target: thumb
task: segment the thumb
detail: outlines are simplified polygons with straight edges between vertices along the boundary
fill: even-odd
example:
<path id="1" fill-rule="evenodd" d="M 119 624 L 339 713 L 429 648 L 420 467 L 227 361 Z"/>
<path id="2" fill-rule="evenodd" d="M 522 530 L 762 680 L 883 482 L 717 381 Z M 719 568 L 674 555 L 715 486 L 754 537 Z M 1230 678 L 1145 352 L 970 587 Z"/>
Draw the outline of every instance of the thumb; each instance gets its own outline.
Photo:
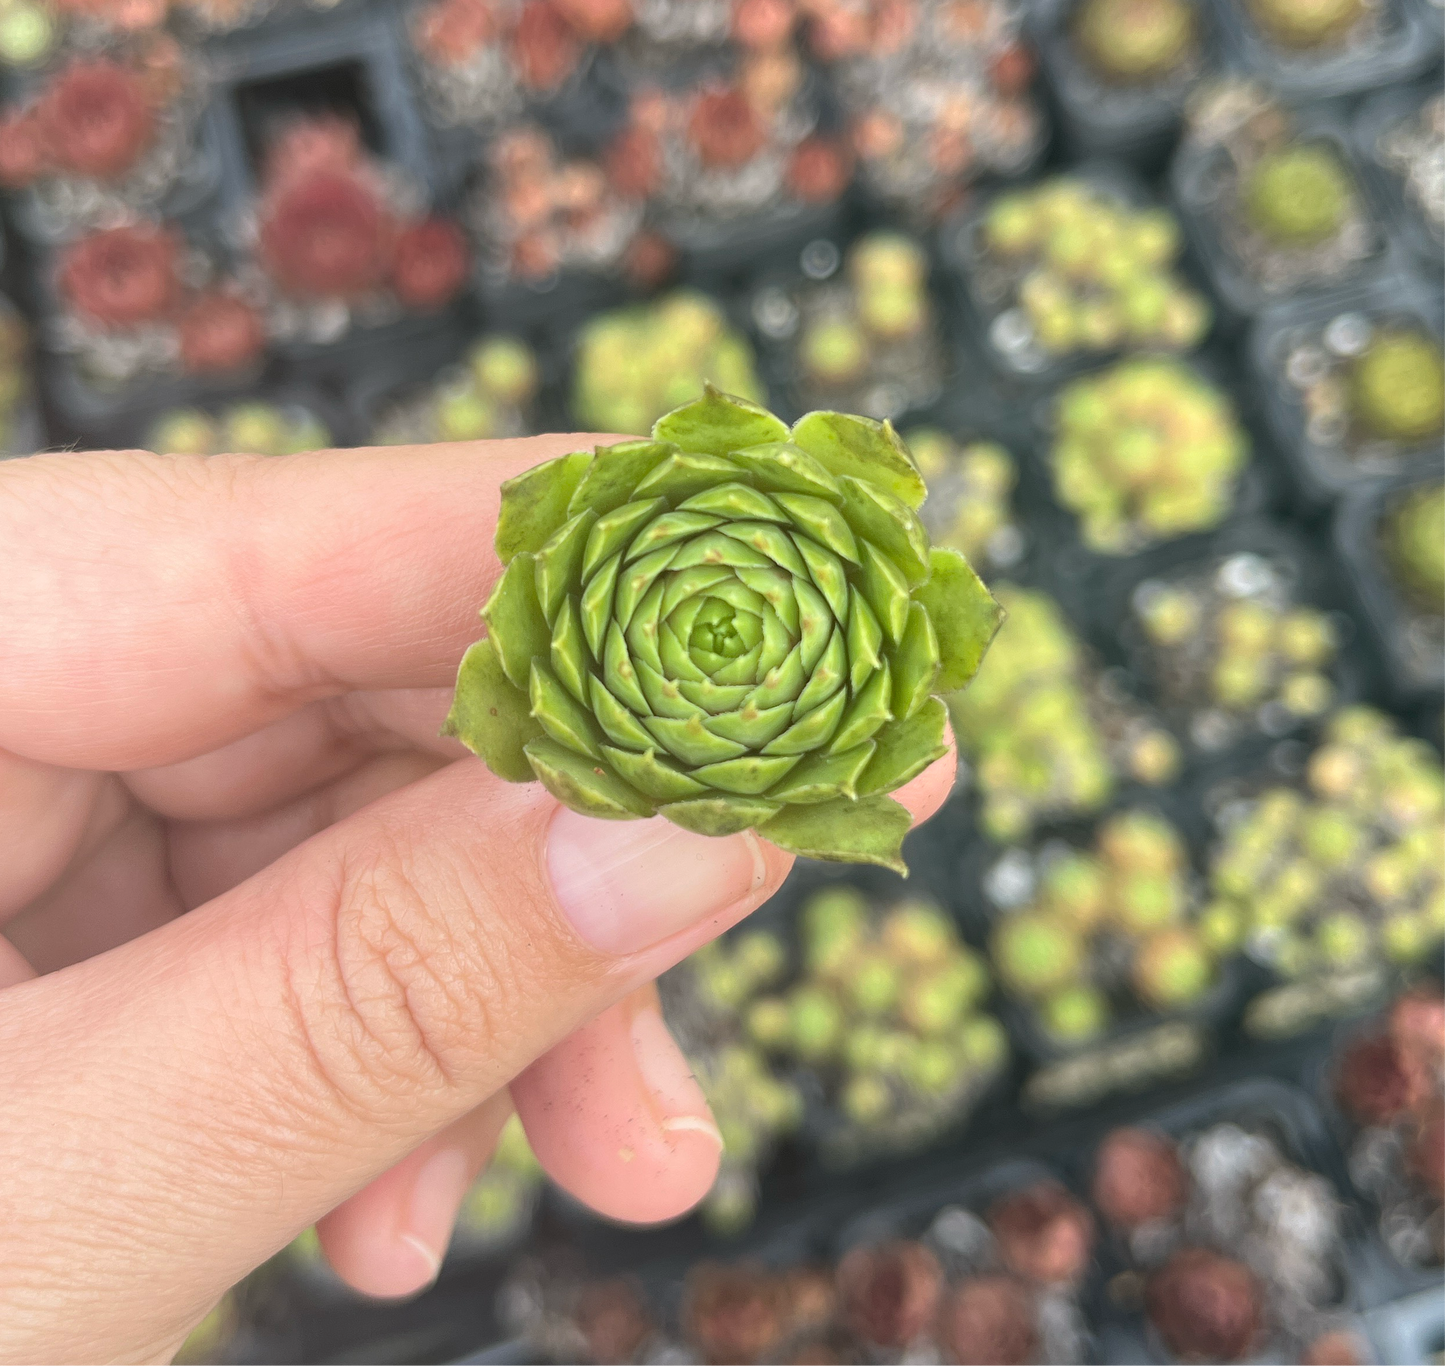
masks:
<path id="1" fill-rule="evenodd" d="M 7 1119 L 0 1136 L 0 1209 L 6 1210 L 6 1256 L 0 1260 L 0 1360 L 138 1360 L 164 1354 L 226 1287 L 427 1138 L 480 1104 L 571 1031 L 760 904 L 783 881 L 790 859 L 749 832 L 719 840 L 690 834 L 662 820 L 604 823 L 562 809 L 537 785 L 511 786 L 467 759 L 363 809 L 199 910 L 107 954 L 6 991 L 0 1019 L 0 1074 L 7 1078 Z"/>

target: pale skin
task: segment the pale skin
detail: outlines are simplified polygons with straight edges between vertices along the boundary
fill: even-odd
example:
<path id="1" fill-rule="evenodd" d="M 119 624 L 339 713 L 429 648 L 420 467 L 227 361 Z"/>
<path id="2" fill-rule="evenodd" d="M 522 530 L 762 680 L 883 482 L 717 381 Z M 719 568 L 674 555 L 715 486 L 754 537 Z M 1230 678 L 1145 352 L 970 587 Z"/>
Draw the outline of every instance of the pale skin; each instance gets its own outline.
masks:
<path id="1" fill-rule="evenodd" d="M 460 655 L 481 632 L 476 613 L 499 570 L 491 545 L 501 480 L 601 438 L 577 435 L 427 447 L 201 459 L 134 452 L 51 455 L 0 463 L 0 1059 L 6 1118 L 0 1129 L 0 1361 L 165 1361 L 224 1290 L 314 1222 L 338 1274 L 369 1295 L 410 1295 L 432 1281 L 464 1186 L 482 1169 L 513 1106 L 551 1177 L 609 1217 L 647 1223 L 679 1216 L 704 1196 L 718 1166 L 719 1143 L 702 1095 L 656 1013 L 655 976 L 760 905 L 783 882 L 791 857 L 748 834 L 710 842 L 655 823 L 606 823 L 610 838 L 637 856 L 606 867 L 588 833 L 537 784 L 505 784 L 440 731 Z M 921 820 L 941 805 L 954 776 L 952 753 L 895 794 Z"/>

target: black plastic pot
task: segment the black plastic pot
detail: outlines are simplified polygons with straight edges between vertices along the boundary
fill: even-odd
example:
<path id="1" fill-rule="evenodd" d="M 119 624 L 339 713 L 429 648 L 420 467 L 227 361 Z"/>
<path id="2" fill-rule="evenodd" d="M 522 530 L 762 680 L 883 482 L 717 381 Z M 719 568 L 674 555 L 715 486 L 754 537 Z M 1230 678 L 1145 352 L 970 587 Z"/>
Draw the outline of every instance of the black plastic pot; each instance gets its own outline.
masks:
<path id="1" fill-rule="evenodd" d="M 1241 0 L 1214 0 L 1221 30 L 1233 58 L 1249 74 L 1292 101 L 1315 100 L 1355 94 L 1410 79 L 1426 68 L 1437 55 L 1439 41 L 1424 13 L 1410 0 L 1380 0 L 1378 31 L 1370 36 L 1314 52 L 1293 50 L 1273 40 L 1255 21 Z"/>
<path id="2" fill-rule="evenodd" d="M 1199 144 L 1186 138 L 1172 161 L 1169 178 L 1174 205 L 1222 312 L 1221 322 L 1238 326 L 1275 303 L 1333 290 L 1380 270 L 1387 263 L 1386 236 L 1370 197 L 1366 194 L 1350 145 L 1347 126 L 1333 112 L 1320 109 L 1297 111 L 1293 143 L 1322 143 L 1329 146 L 1353 179 L 1363 223 L 1358 253 L 1334 271 L 1293 281 L 1272 282 L 1255 276 L 1227 239 L 1222 220 L 1237 209 L 1232 202 L 1239 176 L 1223 146 Z"/>
<path id="3" fill-rule="evenodd" d="M 1403 493 L 1441 481 L 1438 462 L 1433 470 L 1419 470 L 1358 487 L 1341 500 L 1334 521 L 1334 544 L 1363 618 L 1387 664 L 1390 690 L 1401 704 L 1438 698 L 1445 676 L 1445 662 L 1441 650 L 1442 617 L 1413 605 L 1395 582 L 1380 545 L 1381 522 L 1394 498 Z"/>
<path id="4" fill-rule="evenodd" d="M 1368 446 L 1356 457 L 1340 443 L 1327 444 L 1313 436 L 1298 386 L 1293 382 L 1286 365 L 1293 347 L 1311 345 L 1324 357 L 1330 329 L 1351 328 L 1356 317 L 1370 324 L 1399 323 L 1426 330 L 1439 344 L 1445 331 L 1445 308 L 1438 287 L 1405 272 L 1391 272 L 1324 298 L 1280 306 L 1262 315 L 1252 334 L 1249 353 L 1260 398 L 1276 440 L 1275 448 L 1284 456 L 1294 486 L 1308 507 L 1325 508 L 1343 493 L 1374 478 L 1439 464 L 1440 441 L 1438 437 L 1414 444 L 1376 443 L 1374 451 Z M 1335 365 L 1347 364 L 1346 357 L 1336 356 Z"/>
<path id="5" fill-rule="evenodd" d="M 1160 81 L 1134 86 L 1111 84 L 1094 72 L 1076 49 L 1070 26 L 1079 7 L 1076 0 L 1040 0 L 1030 15 L 1030 26 L 1058 113 L 1055 122 L 1060 140 L 1071 157 L 1116 157 L 1151 173 L 1165 160 L 1180 128 L 1185 100 L 1193 86 L 1217 66 L 1221 60 L 1220 39 L 1208 3 L 1194 5 L 1199 31 L 1198 53 Z"/>

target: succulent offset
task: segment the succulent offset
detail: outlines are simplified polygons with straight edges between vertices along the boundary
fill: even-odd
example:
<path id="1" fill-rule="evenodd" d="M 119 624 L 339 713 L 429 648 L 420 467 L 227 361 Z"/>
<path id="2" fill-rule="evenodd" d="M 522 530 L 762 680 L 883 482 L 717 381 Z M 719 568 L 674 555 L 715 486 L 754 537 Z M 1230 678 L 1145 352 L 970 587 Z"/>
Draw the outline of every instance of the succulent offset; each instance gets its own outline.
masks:
<path id="1" fill-rule="evenodd" d="M 1208 302 L 1181 279 L 1174 269 L 1182 244 L 1178 223 L 1167 210 L 1131 205 L 1112 190 L 1066 174 L 1031 187 L 999 194 L 981 218 L 977 234 L 977 259 L 970 268 L 972 289 L 990 307 L 1004 308 L 990 328 L 990 341 L 1022 370 L 1034 369 L 1061 357 L 1102 353 L 1132 346 L 1185 351 L 1199 344 L 1212 321 Z"/>
<path id="2" fill-rule="evenodd" d="M 990 944 L 995 969 L 1006 991 L 1028 1003 L 1042 1029 L 1060 1045 L 1080 1045 L 1098 1036 L 1111 1023 L 1112 999 L 1125 987 L 1146 1010 L 1163 1013 L 1188 1007 L 1205 995 L 1217 980 L 1216 953 L 1228 953 L 1236 946 L 1229 936 L 1212 935 L 1192 908 L 1186 850 L 1176 829 L 1154 813 L 1136 809 L 1117 815 L 1099 827 L 1093 849 L 1047 847 L 1038 860 L 1034 896 L 999 919 Z"/>
<path id="3" fill-rule="evenodd" d="M 1224 831 L 1210 871 L 1214 903 L 1205 917 L 1209 923 L 1237 925 L 1250 952 L 1286 977 L 1360 968 L 1384 959 L 1406 964 L 1430 961 L 1445 934 L 1445 887 L 1440 876 L 1445 846 L 1445 779 L 1438 756 L 1426 742 L 1400 737 L 1389 717 L 1362 706 L 1336 712 L 1308 764 L 1306 792 L 1274 787 L 1223 815 Z"/>
<path id="4" fill-rule="evenodd" d="M 482 612 L 490 634 L 467 650 L 447 728 L 508 781 L 538 780 L 571 809 L 610 820 L 662 816 L 691 831 L 717 837 L 750 829 L 789 851 L 816 858 L 874 863 L 904 871 L 899 849 L 910 818 L 888 795 L 945 753 L 946 706 L 935 696 L 960 690 L 973 675 L 1002 615 L 999 607 L 958 552 L 931 548 L 916 511 L 926 495 L 923 480 L 891 425 L 834 413 L 809 413 L 790 429 L 762 407 L 709 389 L 702 398 L 658 419 L 651 437 L 550 460 L 504 485 L 495 545 L 505 571 Z"/>
<path id="5" fill-rule="evenodd" d="M 1445 513 L 1445 486 L 1435 482 L 1415 488 L 1401 496 L 1390 506 L 1381 528 L 1386 560 L 1396 582 L 1414 606 L 1422 612 L 1439 616 L 1445 591 L 1445 537 L 1440 529 Z"/>
<path id="6" fill-rule="evenodd" d="M 1128 554 L 1152 542 L 1218 525 L 1231 509 L 1237 478 L 1248 457 L 1248 443 L 1228 398 L 1191 369 L 1169 360 L 1137 356 L 1067 386 L 1057 402 L 1057 434 L 1051 453 L 1055 494 L 1061 503 L 1079 516 L 1082 539 L 1091 550 L 1105 554 Z"/>

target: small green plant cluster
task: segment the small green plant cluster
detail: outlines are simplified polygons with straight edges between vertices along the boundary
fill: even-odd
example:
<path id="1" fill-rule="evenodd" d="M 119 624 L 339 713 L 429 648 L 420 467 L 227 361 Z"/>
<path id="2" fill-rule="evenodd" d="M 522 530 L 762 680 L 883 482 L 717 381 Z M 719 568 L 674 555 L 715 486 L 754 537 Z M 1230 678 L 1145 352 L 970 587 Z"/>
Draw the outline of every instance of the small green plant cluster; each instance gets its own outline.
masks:
<path id="1" fill-rule="evenodd" d="M 981 574 L 992 564 L 1010 564 L 1022 551 L 1021 535 L 1010 506 L 1010 497 L 1018 477 L 1011 455 L 1000 445 L 989 440 L 960 443 L 938 428 L 917 428 L 902 434 L 927 485 L 928 497 L 919 513 L 934 544 L 959 550 Z"/>
<path id="2" fill-rule="evenodd" d="M 1445 362 L 1439 342 L 1419 327 L 1399 326 L 1375 330 L 1363 352 L 1354 361 L 1349 370 L 1349 407 L 1352 418 L 1366 437 L 1403 444 L 1419 444 L 1439 436 L 1445 424 Z"/>
<path id="3" fill-rule="evenodd" d="M 15 448 L 18 437 L 17 420 L 30 397 L 31 387 L 28 358 L 29 334 L 23 319 L 0 301 L 0 453 L 28 454 Z"/>
<path id="4" fill-rule="evenodd" d="M 1297 717 L 1323 715 L 1331 703 L 1334 691 L 1326 672 L 1337 651 L 1336 633 L 1328 615 L 1314 608 L 1289 606 L 1272 601 L 1264 594 L 1228 597 L 1212 590 L 1208 580 L 1187 580 L 1153 584 L 1135 594 L 1134 611 L 1152 651 L 1155 676 L 1176 702 L 1193 707 L 1214 707 L 1230 713 L 1249 713 L 1268 703 L 1277 703 Z"/>
<path id="5" fill-rule="evenodd" d="M 34 0 L 4 0 L 0 5 L 0 64 L 21 67 L 37 67 L 55 50 L 63 26 L 54 6 Z"/>
<path id="6" fill-rule="evenodd" d="M 703 1207 L 703 1217 L 716 1232 L 735 1233 L 750 1223 L 756 1210 L 757 1174 L 780 1138 L 796 1130 L 803 1118 L 804 1101 L 796 1079 L 811 1072 L 817 1089 L 842 1115 L 841 1127 L 825 1136 L 831 1152 L 847 1153 L 920 1144 L 939 1128 L 959 1118 L 1007 1059 L 1007 1038 L 998 1020 L 981 1010 L 991 988 L 982 957 L 961 942 L 949 917 L 929 905 L 908 901 L 881 912 L 854 888 L 842 886 L 815 893 L 799 912 L 796 956 L 769 930 L 753 930 L 715 942 L 696 952 L 663 981 L 668 1020 L 681 1038 L 725 1141 L 721 1172 Z"/>
<path id="7" fill-rule="evenodd" d="M 919 244 L 901 234 L 881 232 L 862 237 L 849 252 L 845 267 L 849 289 L 839 297 L 842 307 L 821 308 L 803 324 L 798 343 L 798 364 L 806 383 L 822 388 L 843 389 L 874 377 L 888 352 L 929 332 L 933 321 L 927 287 L 928 259 Z"/>
<path id="8" fill-rule="evenodd" d="M 1181 249 L 1181 233 L 1173 215 L 1160 208 L 1133 208 L 1082 180 L 1060 175 L 1028 189 L 1004 193 L 994 200 L 982 222 L 982 244 L 990 261 L 1007 271 L 1012 295 L 1027 320 L 1032 340 L 1050 356 L 1105 352 L 1131 346 L 1186 350 L 1200 343 L 1212 320 L 1207 301 L 1181 281 L 1172 269 Z"/>
<path id="9" fill-rule="evenodd" d="M 1333 146 L 1323 141 L 1290 142 L 1263 152 L 1249 165 L 1242 178 L 1240 190 L 1245 221 L 1269 247 L 1288 250 L 1308 250 L 1321 247 L 1335 237 L 1358 210 L 1357 195 L 1350 175 Z"/>
<path id="10" fill-rule="evenodd" d="M 1439 756 L 1423 741 L 1401 737 L 1389 717 L 1366 707 L 1352 707 L 1337 713 L 1308 763 L 1303 790 L 1278 786 L 1265 791 L 1227 822 L 1210 871 L 1213 900 L 1204 917 L 1219 941 L 1234 936 L 1286 977 L 1362 968 L 1384 961 L 1409 964 L 1429 960 L 1445 935 L 1445 778 Z"/>
<path id="11" fill-rule="evenodd" d="M 308 410 L 254 399 L 229 406 L 215 416 L 196 408 L 177 408 L 164 413 L 152 427 L 147 440 L 148 448 L 163 453 L 203 455 L 242 453 L 276 456 L 329 447 L 333 438 L 324 424 Z"/>
<path id="12" fill-rule="evenodd" d="M 1222 521 L 1232 505 L 1236 480 L 1248 457 L 1248 443 L 1227 397 L 1186 366 L 1168 360 L 1136 357 L 1069 384 L 1057 404 L 1057 430 L 1051 455 L 1055 496 L 1079 517 L 1082 539 L 1090 549 L 1103 554 L 1128 554 L 1156 541 L 1210 528 Z"/>
<path id="13" fill-rule="evenodd" d="M 948 699 L 958 747 L 973 769 L 982 802 L 980 821 L 985 833 L 999 842 L 1019 842 L 1041 819 L 1085 815 L 1106 805 L 1120 772 L 1151 784 L 1172 779 L 1179 761 L 1177 748 L 1167 733 L 1152 725 L 1126 725 L 1102 713 L 1092 666 L 1055 603 L 1046 595 L 1009 585 L 996 591 L 1006 613 L 1005 622 L 969 689 Z"/>
<path id="14" fill-rule="evenodd" d="M 1187 0 L 1083 0 L 1073 15 L 1073 40 L 1085 62 L 1101 80 L 1113 85 L 1143 87 L 1159 83 L 1192 63 L 1199 48 L 1199 24 L 1194 6 Z"/>
<path id="15" fill-rule="evenodd" d="M 448 369 L 420 390 L 393 404 L 377 418 L 370 437 L 373 444 L 388 445 L 486 439 L 526 434 L 532 427 L 528 412 L 540 386 L 537 358 L 528 344 L 512 336 L 497 335 L 480 338 L 471 348 L 461 364 Z"/>
<path id="16" fill-rule="evenodd" d="M 1232 942 L 1212 943 L 1208 925 L 1198 919 L 1190 885 L 1187 850 L 1176 829 L 1156 813 L 1136 809 L 1110 818 L 1099 827 L 1091 849 L 1049 850 L 1041 860 L 1035 897 L 1025 906 L 1005 913 L 993 932 L 990 948 L 995 971 L 1003 988 L 1030 1005 L 1043 1032 L 1062 1045 L 1083 1045 L 1109 1028 L 1119 996 L 1128 996 L 1149 1012 L 1171 1012 L 1189 1007 L 1208 992 L 1218 977 L 1217 953 L 1232 951 Z"/>
<path id="17" fill-rule="evenodd" d="M 512 1114 L 500 1133 L 492 1160 L 476 1180 L 463 1200 L 458 1213 L 454 1243 L 456 1247 L 493 1245 L 511 1239 L 528 1225 L 545 1179 L 541 1166 L 534 1155 L 518 1117 Z"/>
<path id="18" fill-rule="evenodd" d="M 1445 485 L 1437 483 L 1414 489 L 1401 496 L 1387 512 L 1382 529 L 1385 555 L 1398 583 L 1412 603 L 1424 612 L 1440 616 L 1445 598 Z"/>
<path id="19" fill-rule="evenodd" d="M 1364 0 L 1246 0 L 1247 10 L 1260 29 L 1281 46 L 1303 52 L 1315 51 L 1340 46 L 1348 40 L 1357 26 L 1374 9 Z"/>
<path id="20" fill-rule="evenodd" d="M 668 979 L 669 1017 L 697 1014 L 700 1020 L 672 1019 L 689 1039 L 688 1058 L 724 1140 L 720 1172 L 700 1210 L 710 1229 L 724 1235 L 738 1232 L 751 1223 L 756 1211 L 758 1174 L 779 1139 L 795 1131 L 803 1118 L 803 1099 L 795 1085 L 773 1068 L 766 1053 L 740 1026 L 752 1003 L 779 985 L 790 969 L 789 951 L 777 934 L 763 930 L 752 930 L 709 943 L 695 952 Z"/>
<path id="21" fill-rule="evenodd" d="M 816 893 L 803 907 L 800 918 L 801 971 L 788 989 L 753 1000 L 744 1017 L 748 1037 L 781 1063 L 815 1069 L 848 1123 L 887 1142 L 889 1134 L 907 1141 L 956 1119 L 1007 1060 L 1007 1039 L 997 1019 L 981 1011 L 991 989 L 984 959 L 962 943 L 949 917 L 923 902 L 903 902 L 879 913 L 858 890 L 841 887 Z"/>
<path id="22" fill-rule="evenodd" d="M 585 323 L 578 342 L 572 405 L 573 416 L 588 431 L 645 434 L 658 418 L 701 395 L 707 381 L 722 391 L 758 402 L 766 401 L 766 392 L 755 371 L 752 349 L 714 300 L 693 290 L 679 290 L 657 301 L 604 313 Z"/>

